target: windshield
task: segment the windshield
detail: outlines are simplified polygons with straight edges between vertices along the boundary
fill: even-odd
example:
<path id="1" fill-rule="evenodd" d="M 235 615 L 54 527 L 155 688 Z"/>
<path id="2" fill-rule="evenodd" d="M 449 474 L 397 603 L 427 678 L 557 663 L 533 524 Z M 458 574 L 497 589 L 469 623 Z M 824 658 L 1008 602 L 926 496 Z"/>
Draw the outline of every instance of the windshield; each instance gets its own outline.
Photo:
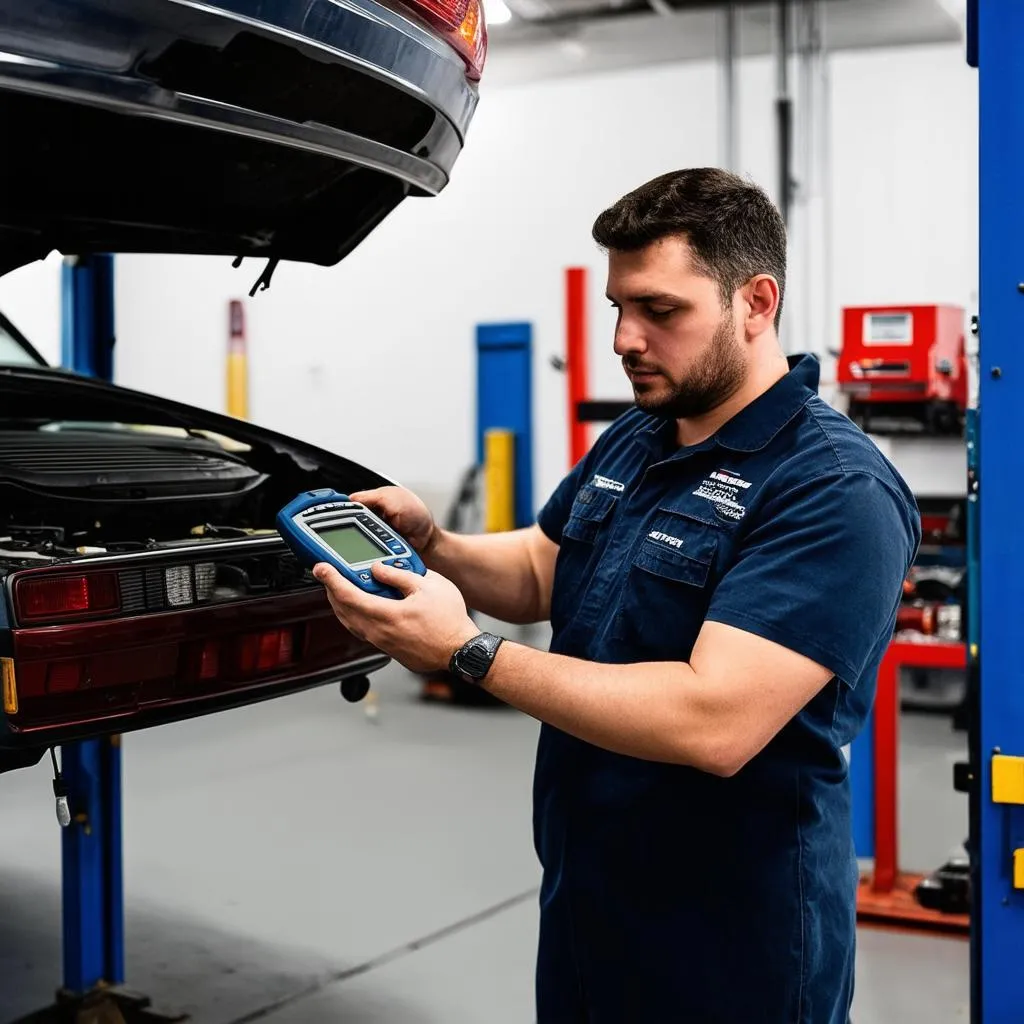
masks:
<path id="1" fill-rule="evenodd" d="M 4 315 L 0 312 L 0 365 L 11 366 L 45 366 L 46 363 L 30 343 Z"/>

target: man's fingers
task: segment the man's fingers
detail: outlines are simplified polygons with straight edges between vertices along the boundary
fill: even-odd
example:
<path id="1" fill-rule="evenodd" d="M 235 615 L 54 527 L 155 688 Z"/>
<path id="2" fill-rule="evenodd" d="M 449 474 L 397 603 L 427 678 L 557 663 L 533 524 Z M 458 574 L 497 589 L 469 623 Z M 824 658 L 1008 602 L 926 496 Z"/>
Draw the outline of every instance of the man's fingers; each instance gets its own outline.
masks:
<path id="1" fill-rule="evenodd" d="M 372 611 L 372 605 L 368 604 L 369 595 L 348 580 L 332 566 L 327 563 L 319 563 L 314 567 L 313 572 L 314 577 L 325 586 L 329 596 L 345 608 L 366 612 Z"/>
<path id="2" fill-rule="evenodd" d="M 351 605 L 339 601 L 329 588 L 325 586 L 325 593 L 329 604 L 336 617 L 344 628 L 357 639 L 363 641 L 367 639 L 362 630 L 357 627 L 355 623 L 359 616 L 354 613 Z"/>
<path id="3" fill-rule="evenodd" d="M 387 488 L 376 488 L 363 491 L 355 492 L 349 495 L 350 499 L 368 507 L 383 518 L 388 518 L 389 505 Z"/>
<path id="4" fill-rule="evenodd" d="M 376 562 L 372 567 L 372 571 L 377 580 L 398 590 L 404 596 L 409 596 L 420 588 L 422 579 L 418 574 L 409 570 L 398 569 L 388 566 L 381 562 Z"/>

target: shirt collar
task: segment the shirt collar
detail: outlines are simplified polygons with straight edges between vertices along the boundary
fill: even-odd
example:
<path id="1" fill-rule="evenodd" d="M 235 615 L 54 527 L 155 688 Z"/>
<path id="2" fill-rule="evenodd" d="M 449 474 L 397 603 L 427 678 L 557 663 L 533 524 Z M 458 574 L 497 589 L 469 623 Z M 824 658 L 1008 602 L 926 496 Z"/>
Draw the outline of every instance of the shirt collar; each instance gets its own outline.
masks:
<path id="1" fill-rule="evenodd" d="M 788 373 L 724 424 L 702 447 L 716 443 L 726 448 L 742 452 L 753 452 L 764 448 L 800 411 L 817 392 L 820 378 L 820 363 L 813 354 L 787 356 Z M 648 422 L 636 432 L 636 440 L 653 449 L 665 436 L 670 422 L 654 417 L 647 417 Z"/>

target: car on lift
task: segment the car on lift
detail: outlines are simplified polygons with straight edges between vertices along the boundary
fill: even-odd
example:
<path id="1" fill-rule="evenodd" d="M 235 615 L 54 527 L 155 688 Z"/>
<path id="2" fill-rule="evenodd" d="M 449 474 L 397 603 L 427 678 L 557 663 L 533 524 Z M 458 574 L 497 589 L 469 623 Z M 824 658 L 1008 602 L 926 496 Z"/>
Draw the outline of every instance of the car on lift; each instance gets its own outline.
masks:
<path id="1" fill-rule="evenodd" d="M 60 251 L 66 255 L 142 252 L 264 257 L 268 262 L 253 288 L 266 287 L 279 260 L 333 265 L 346 256 L 407 197 L 436 195 L 445 187 L 476 108 L 487 35 L 479 0 L 35 0 L 0 0 L 0 274 Z M 312 575 L 298 564 L 275 530 L 276 511 L 302 490 L 325 487 L 349 492 L 389 482 L 359 463 L 250 423 L 48 366 L 12 323 L 0 317 L 0 772 L 34 763 L 54 746 L 194 716 L 336 681 L 365 687 L 365 675 L 387 664 L 387 657 L 339 626 Z"/>

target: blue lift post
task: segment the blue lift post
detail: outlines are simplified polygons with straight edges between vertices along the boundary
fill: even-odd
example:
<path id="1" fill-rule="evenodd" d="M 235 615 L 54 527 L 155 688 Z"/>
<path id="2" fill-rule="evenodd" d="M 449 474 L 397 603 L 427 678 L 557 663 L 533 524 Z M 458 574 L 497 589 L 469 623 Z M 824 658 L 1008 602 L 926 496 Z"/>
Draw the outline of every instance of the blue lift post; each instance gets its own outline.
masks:
<path id="1" fill-rule="evenodd" d="M 976 619 L 980 681 L 971 741 L 972 907 L 972 1020 L 977 1024 L 1007 1024 L 1024 1020 L 1024 973 L 1020 969 L 1020 951 L 1024 936 L 1024 545 L 1021 541 L 1021 513 L 1024 508 L 1024 473 L 1018 451 L 1024 432 L 1024 167 L 1024 66 L 1019 45 L 1024 36 L 1024 3 L 1001 0 L 973 0 L 969 5 L 968 62 L 978 69 L 979 105 L 979 240 L 980 244 L 979 369 L 976 469 L 980 605 Z"/>
<path id="2" fill-rule="evenodd" d="M 121 816 L 121 757 L 119 737 L 78 742 L 61 748 L 61 767 L 73 819 L 62 834 L 64 991 L 69 997 L 81 996 L 106 986 L 120 985 L 124 980 L 124 931 Z M 114 317 L 113 256 L 106 255 L 66 258 L 63 268 L 63 365 L 76 372 L 110 381 L 113 376 Z"/>
<path id="3" fill-rule="evenodd" d="M 181 1017 L 165 1017 L 149 1009 L 149 999 L 120 989 L 125 977 L 122 834 L 121 749 L 120 736 L 76 742 L 62 747 L 60 770 L 72 820 L 62 831 L 63 984 L 54 1007 L 28 1018 L 34 1024 L 84 1020 L 122 1022 L 185 1020 Z M 78 373 L 109 381 L 113 378 L 114 318 L 114 263 L 110 254 L 66 258 L 62 270 L 62 360 L 65 367 Z"/>

